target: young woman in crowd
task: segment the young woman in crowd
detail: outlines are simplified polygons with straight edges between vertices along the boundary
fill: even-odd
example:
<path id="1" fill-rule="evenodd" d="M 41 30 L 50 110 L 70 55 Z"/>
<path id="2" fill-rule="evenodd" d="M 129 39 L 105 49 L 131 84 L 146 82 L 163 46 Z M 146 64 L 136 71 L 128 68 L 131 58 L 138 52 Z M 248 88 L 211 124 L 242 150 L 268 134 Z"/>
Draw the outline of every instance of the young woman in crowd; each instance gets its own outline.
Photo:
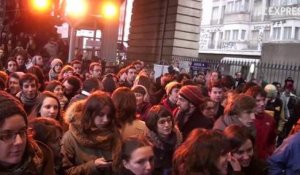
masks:
<path id="1" fill-rule="evenodd" d="M 87 98 L 87 100 L 75 102 L 68 108 L 65 117 L 66 122 L 69 123 L 69 130 L 64 135 L 62 141 L 62 156 L 63 154 L 62 165 L 66 174 L 84 174 L 88 175 L 99 174 L 111 174 L 111 160 L 115 160 L 115 154 L 121 145 L 121 138 L 115 123 L 115 110 L 114 105 L 110 97 L 105 93 L 100 91 L 96 91 Z"/>
<path id="2" fill-rule="evenodd" d="M 182 136 L 178 128 L 174 126 L 174 121 L 173 116 L 164 106 L 160 105 L 156 105 L 151 108 L 148 113 L 148 116 L 146 121 L 146 125 L 149 129 L 146 135 L 147 139 L 153 144 L 154 158 L 154 170 L 153 175 L 171 175 L 172 165 L 172 160 L 173 154 L 176 148 L 181 144 L 182 140 Z"/>
<path id="3" fill-rule="evenodd" d="M 10 174 L 17 175 L 30 174 L 51 175 L 55 174 L 54 170 L 53 155 L 51 150 L 45 145 L 39 142 L 36 142 L 29 137 L 27 133 L 27 115 L 23 108 L 22 109 L 22 104 L 13 97 L 5 92 L 0 90 L 0 150 L 0 174 Z"/>
<path id="4" fill-rule="evenodd" d="M 55 170 L 56 174 L 62 174 L 63 172 L 61 166 L 61 153 L 60 155 L 61 147 L 61 139 L 63 134 L 63 130 L 62 127 L 59 122 L 54 119 L 47 117 L 39 117 L 29 121 L 29 130 L 33 138 L 34 139 L 43 143 L 47 145 L 52 151 L 54 155 Z"/>
<path id="5" fill-rule="evenodd" d="M 140 85 L 134 85 L 136 86 L 132 87 L 132 91 L 134 92 L 136 100 L 137 111 L 137 118 L 142 119 L 140 120 L 146 121 L 147 114 L 152 105 L 151 104 L 149 101 L 149 94 L 147 90 L 144 86 Z"/>
<path id="6" fill-rule="evenodd" d="M 229 161 L 231 165 L 229 169 L 229 175 L 241 174 L 242 175 L 267 175 L 267 164 L 263 161 L 257 158 L 256 159 L 254 147 L 255 142 L 255 138 L 251 135 L 249 131 L 245 126 L 232 125 L 228 127 L 224 130 L 224 135 L 228 138 L 230 143 L 231 149 Z"/>
<path id="7" fill-rule="evenodd" d="M 56 97 L 54 93 L 47 91 L 43 91 L 38 98 L 34 107 L 30 114 L 29 119 L 32 119 L 40 117 L 47 117 L 52 118 L 58 121 L 62 124 L 63 124 L 63 118 L 61 117 L 61 113 L 59 101 L 57 97 Z"/>
<path id="8" fill-rule="evenodd" d="M 145 138 L 129 137 L 123 141 L 122 146 L 117 158 L 114 162 L 114 166 L 115 174 L 118 175 L 150 175 L 152 174 L 153 164 L 153 159 L 154 155 L 152 147 L 150 143 Z"/>
<path id="9" fill-rule="evenodd" d="M 214 120 L 216 116 L 217 112 L 217 105 L 214 101 L 209 98 L 206 98 L 202 104 L 200 104 L 200 109 L 203 116 L 212 120 Z"/>
<path id="10" fill-rule="evenodd" d="M 58 76 L 61 71 L 63 66 L 63 62 L 58 58 L 56 58 L 52 60 L 51 63 L 51 67 L 49 73 L 49 81 L 56 80 L 58 80 Z"/>
<path id="11" fill-rule="evenodd" d="M 60 105 L 62 111 L 64 111 L 67 106 L 66 105 L 68 104 L 68 100 L 65 96 L 64 94 L 63 85 L 60 81 L 56 80 L 55 80 L 48 82 L 48 83 L 45 89 L 47 91 L 53 92 L 57 97 L 59 101 Z"/>
<path id="12" fill-rule="evenodd" d="M 228 165 L 227 155 L 229 151 L 229 145 L 228 141 L 224 135 L 218 131 L 213 130 L 199 129 L 194 129 L 189 135 L 184 143 L 178 147 L 173 156 L 173 175 L 191 175 L 195 174 L 200 175 L 227 175 L 227 171 Z"/>
<path id="13" fill-rule="evenodd" d="M 7 61 L 6 72 L 9 76 L 12 72 L 13 73 L 16 72 L 18 69 L 18 65 L 15 59 L 11 57 L 9 57 Z"/>
<path id="14" fill-rule="evenodd" d="M 144 134 L 146 130 L 146 126 L 144 122 L 138 119 L 136 119 L 136 99 L 134 94 L 129 88 L 125 87 L 120 87 L 113 92 L 112 97 L 113 102 L 116 108 L 116 119 L 117 125 L 121 134 L 122 134 L 122 138 L 124 139 L 131 136 L 139 136 L 144 135 Z"/>

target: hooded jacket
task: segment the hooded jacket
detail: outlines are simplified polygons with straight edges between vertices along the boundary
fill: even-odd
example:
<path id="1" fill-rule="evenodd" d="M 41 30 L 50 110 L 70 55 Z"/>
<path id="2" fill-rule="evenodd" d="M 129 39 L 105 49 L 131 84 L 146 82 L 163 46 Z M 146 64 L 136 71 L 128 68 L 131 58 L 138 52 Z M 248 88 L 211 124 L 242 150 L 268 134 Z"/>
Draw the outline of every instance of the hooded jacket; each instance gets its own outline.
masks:
<path id="1" fill-rule="evenodd" d="M 85 133 L 82 129 L 81 124 L 81 114 L 83 107 L 84 101 L 79 101 L 71 105 L 67 111 L 65 117 L 65 122 L 69 124 L 69 129 L 64 135 L 62 141 L 62 150 L 61 150 L 63 157 L 62 162 L 62 166 L 66 174 L 83 174 L 87 175 L 94 174 L 111 174 L 111 168 L 97 168 L 95 164 L 95 160 L 102 157 L 106 160 L 112 160 L 114 148 L 118 146 L 120 141 L 120 136 L 118 131 L 115 127 L 93 131 L 89 133 Z"/>

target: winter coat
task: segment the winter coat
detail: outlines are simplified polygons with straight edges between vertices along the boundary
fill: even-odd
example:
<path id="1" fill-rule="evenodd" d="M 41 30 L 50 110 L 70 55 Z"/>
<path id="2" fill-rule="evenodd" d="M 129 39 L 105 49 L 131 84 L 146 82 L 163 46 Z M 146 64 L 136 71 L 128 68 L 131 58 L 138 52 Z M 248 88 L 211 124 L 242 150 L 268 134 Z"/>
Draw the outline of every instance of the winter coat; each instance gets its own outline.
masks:
<path id="1" fill-rule="evenodd" d="M 136 136 L 138 137 L 141 136 L 145 135 L 147 128 L 144 121 L 143 121 L 136 119 L 131 122 L 133 123 L 127 123 L 121 128 L 119 130 L 121 134 L 123 140 L 129 137 Z"/>
<path id="2" fill-rule="evenodd" d="M 282 144 L 276 149 L 272 156 L 268 159 L 269 167 L 269 175 L 299 175 L 300 173 L 300 158 L 299 160 L 300 154 L 300 132 L 290 136 L 284 140 Z"/>
<path id="3" fill-rule="evenodd" d="M 127 169 L 123 168 L 117 172 L 116 172 L 112 175 L 136 175 L 134 173 Z"/>
<path id="4" fill-rule="evenodd" d="M 24 157 L 22 161 L 19 165 L 14 167 L 12 169 L 2 168 L 0 165 L 0 175 L 51 175 L 55 175 L 54 166 L 53 154 L 51 150 L 44 144 L 40 142 L 28 139 L 28 144 L 24 154 Z"/>
<path id="5" fill-rule="evenodd" d="M 186 139 L 188 135 L 192 130 L 197 128 L 212 129 L 213 125 L 213 120 L 210 119 L 203 116 L 200 110 L 196 109 L 191 115 L 187 116 L 183 113 L 181 112 L 177 109 L 174 110 L 175 121 L 178 127 L 182 134 L 184 140 Z M 186 121 L 184 121 L 186 116 L 189 119 Z"/>
<path id="6" fill-rule="evenodd" d="M 244 126 L 236 116 L 222 116 L 216 120 L 214 124 L 213 129 L 223 131 L 225 130 L 225 128 L 231 125 L 235 125 Z M 253 126 L 248 127 L 249 131 L 254 138 L 256 137 L 256 130 L 254 124 L 253 125 Z"/>
<path id="7" fill-rule="evenodd" d="M 166 140 L 161 138 L 157 133 L 150 130 L 147 130 L 146 137 L 153 144 L 154 156 L 154 170 L 153 175 L 160 175 L 165 174 L 163 175 L 171 174 L 172 166 L 172 162 L 173 154 L 176 149 L 182 142 L 182 136 L 178 128 L 174 127 L 170 137 Z"/>
<path id="8" fill-rule="evenodd" d="M 160 104 L 162 105 L 172 113 L 175 109 L 177 106 L 176 104 L 172 104 L 168 98 L 167 97 L 163 99 Z"/>
<path id="9" fill-rule="evenodd" d="M 276 130 L 276 126 L 275 121 L 271 116 L 266 113 L 262 113 L 260 114 L 256 114 L 255 117 L 254 122 L 257 134 L 256 135 L 256 140 L 255 144 L 257 152 L 257 155 L 260 159 L 265 160 L 272 154 L 275 149 Z"/>
<path id="10" fill-rule="evenodd" d="M 112 160 L 112 156 L 114 149 L 116 145 L 120 145 L 120 136 L 118 130 L 113 128 L 91 131 L 90 133 L 86 133 L 82 130 L 81 123 L 81 114 L 84 101 L 79 101 L 72 104 L 67 111 L 65 116 L 65 120 L 69 125 L 69 129 L 64 135 L 62 141 L 62 150 L 61 150 L 63 158 L 62 161 L 62 166 L 66 174 L 83 174 L 87 175 L 96 174 L 111 174 L 111 167 L 98 169 L 95 165 L 95 160 L 102 157 L 106 160 Z"/>

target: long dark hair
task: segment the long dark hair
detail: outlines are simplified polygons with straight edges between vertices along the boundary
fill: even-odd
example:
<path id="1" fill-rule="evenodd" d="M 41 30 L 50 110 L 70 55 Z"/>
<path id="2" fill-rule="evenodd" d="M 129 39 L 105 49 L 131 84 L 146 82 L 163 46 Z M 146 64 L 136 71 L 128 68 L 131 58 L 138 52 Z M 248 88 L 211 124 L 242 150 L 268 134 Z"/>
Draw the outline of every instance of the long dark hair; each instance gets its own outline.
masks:
<path id="1" fill-rule="evenodd" d="M 127 137 L 122 143 L 121 149 L 120 149 L 118 154 L 117 152 L 117 156 L 116 160 L 113 160 L 113 167 L 114 171 L 120 173 L 125 168 L 123 164 L 123 161 L 129 161 L 131 157 L 131 155 L 136 149 L 147 146 L 151 146 L 152 148 L 152 144 L 144 137 Z"/>
<path id="2" fill-rule="evenodd" d="M 33 109 L 30 114 L 29 117 L 29 119 L 38 118 L 36 117 L 41 117 L 39 112 L 42 106 L 44 101 L 47 97 L 55 99 L 56 103 L 57 101 L 58 109 L 58 113 L 56 117 L 54 118 L 61 123 L 63 123 L 63 120 L 61 114 L 60 102 L 59 101 L 55 94 L 49 91 L 45 91 L 41 93 L 37 99 L 36 103 L 33 108 Z"/>
<path id="3" fill-rule="evenodd" d="M 173 175 L 187 175 L 193 173 L 200 173 L 207 174 L 218 175 L 221 173 L 217 167 L 216 163 L 222 155 L 226 154 L 229 150 L 229 145 L 228 141 L 224 135 L 220 132 L 214 130 L 198 129 L 194 129 L 189 135 L 185 142 L 175 151 L 173 159 Z"/>
<path id="4" fill-rule="evenodd" d="M 134 94 L 129 88 L 125 87 L 122 87 L 118 88 L 113 92 L 112 97 L 113 102 L 116 108 L 116 111 L 117 123 L 119 127 L 123 126 L 126 123 L 130 123 L 135 119 L 136 111 L 136 99 Z"/>
<path id="5" fill-rule="evenodd" d="M 105 92 L 99 91 L 95 91 L 94 93 L 90 95 L 83 105 L 81 121 L 82 127 L 84 132 L 88 133 L 91 129 L 91 127 L 94 127 L 94 120 L 97 115 L 99 115 L 99 114 L 104 107 L 107 106 L 110 108 L 110 112 L 108 115 L 110 122 L 109 126 L 107 126 L 107 129 L 114 129 L 109 127 L 113 126 L 115 123 L 115 108 L 113 103 L 111 99 Z"/>

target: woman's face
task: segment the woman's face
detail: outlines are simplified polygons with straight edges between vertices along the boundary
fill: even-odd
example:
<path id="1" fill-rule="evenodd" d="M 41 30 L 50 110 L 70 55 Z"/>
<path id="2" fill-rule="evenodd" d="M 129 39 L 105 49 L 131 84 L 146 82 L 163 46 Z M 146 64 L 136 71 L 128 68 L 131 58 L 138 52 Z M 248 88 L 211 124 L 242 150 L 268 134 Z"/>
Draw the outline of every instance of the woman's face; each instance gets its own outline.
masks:
<path id="1" fill-rule="evenodd" d="M 54 89 L 53 92 L 58 98 L 62 98 L 64 94 L 63 87 L 61 85 L 57 85 Z"/>
<path id="2" fill-rule="evenodd" d="M 127 161 L 124 160 L 123 163 L 124 167 L 129 170 L 136 175 L 150 175 L 153 167 L 153 159 L 154 155 L 153 150 L 150 146 L 143 146 L 145 147 L 141 147 L 132 152 L 129 160 Z"/>
<path id="3" fill-rule="evenodd" d="M 22 116 L 18 114 L 15 114 L 5 119 L 3 124 L 0 128 L 0 165 L 3 167 L 9 167 L 17 164 L 21 162 L 23 155 L 25 151 L 27 140 L 27 129 L 26 124 Z"/>
<path id="4" fill-rule="evenodd" d="M 253 145 L 250 139 L 246 139 L 248 140 L 242 145 L 241 146 L 240 148 L 232 153 L 232 157 L 233 155 L 239 162 L 242 168 L 243 167 L 247 167 L 249 166 L 254 154 Z"/>
<path id="5" fill-rule="evenodd" d="M 41 56 L 36 56 L 36 64 L 42 66 L 43 66 L 44 62 L 43 64 L 43 57 Z"/>
<path id="6" fill-rule="evenodd" d="M 111 108 L 108 106 L 104 106 L 100 113 L 99 114 L 95 116 L 94 121 L 95 126 L 100 129 L 101 128 L 103 128 L 107 126 L 110 122 L 110 115 L 109 117 L 111 110 L 110 112 Z"/>
<path id="7" fill-rule="evenodd" d="M 168 137 L 171 133 L 173 128 L 172 120 L 171 116 L 166 116 L 168 117 L 163 117 L 158 119 L 157 124 L 157 132 L 160 136 L 164 138 Z"/>
<path id="8" fill-rule="evenodd" d="M 25 58 L 23 56 L 19 55 L 16 57 L 16 59 L 18 66 L 22 66 L 25 65 Z"/>
<path id="9" fill-rule="evenodd" d="M 144 99 L 144 95 L 140 93 L 134 93 L 136 98 L 136 104 L 139 105 L 142 103 L 143 103 Z"/>
<path id="10" fill-rule="evenodd" d="M 59 63 L 60 64 L 56 64 L 54 67 L 54 71 L 57 73 L 61 73 L 60 72 L 62 68 L 62 65 Z"/>
<path id="11" fill-rule="evenodd" d="M 216 114 L 216 106 L 214 102 L 210 101 L 209 101 L 207 102 L 206 103 L 206 107 L 202 110 L 202 114 L 206 117 L 209 118 L 214 119 L 214 118 Z"/>
<path id="12" fill-rule="evenodd" d="M 228 161 L 228 155 L 227 153 L 222 155 L 221 155 L 217 163 L 217 167 L 222 175 L 227 175 Z"/>
<path id="13" fill-rule="evenodd" d="M 15 95 L 16 94 L 21 90 L 19 83 L 19 79 L 12 77 L 8 80 L 8 88 L 11 94 Z"/>
<path id="14" fill-rule="evenodd" d="M 17 63 L 14 61 L 9 61 L 7 65 L 7 67 L 8 71 L 12 73 L 12 72 L 16 72 L 18 67 L 17 68 Z"/>
<path id="15" fill-rule="evenodd" d="M 57 116 L 59 111 L 58 112 L 59 107 L 58 109 L 59 104 L 57 103 L 56 99 L 55 99 L 51 97 L 46 97 L 43 102 L 39 112 L 40 112 L 41 117 L 47 117 L 54 118 L 54 120 Z"/>

